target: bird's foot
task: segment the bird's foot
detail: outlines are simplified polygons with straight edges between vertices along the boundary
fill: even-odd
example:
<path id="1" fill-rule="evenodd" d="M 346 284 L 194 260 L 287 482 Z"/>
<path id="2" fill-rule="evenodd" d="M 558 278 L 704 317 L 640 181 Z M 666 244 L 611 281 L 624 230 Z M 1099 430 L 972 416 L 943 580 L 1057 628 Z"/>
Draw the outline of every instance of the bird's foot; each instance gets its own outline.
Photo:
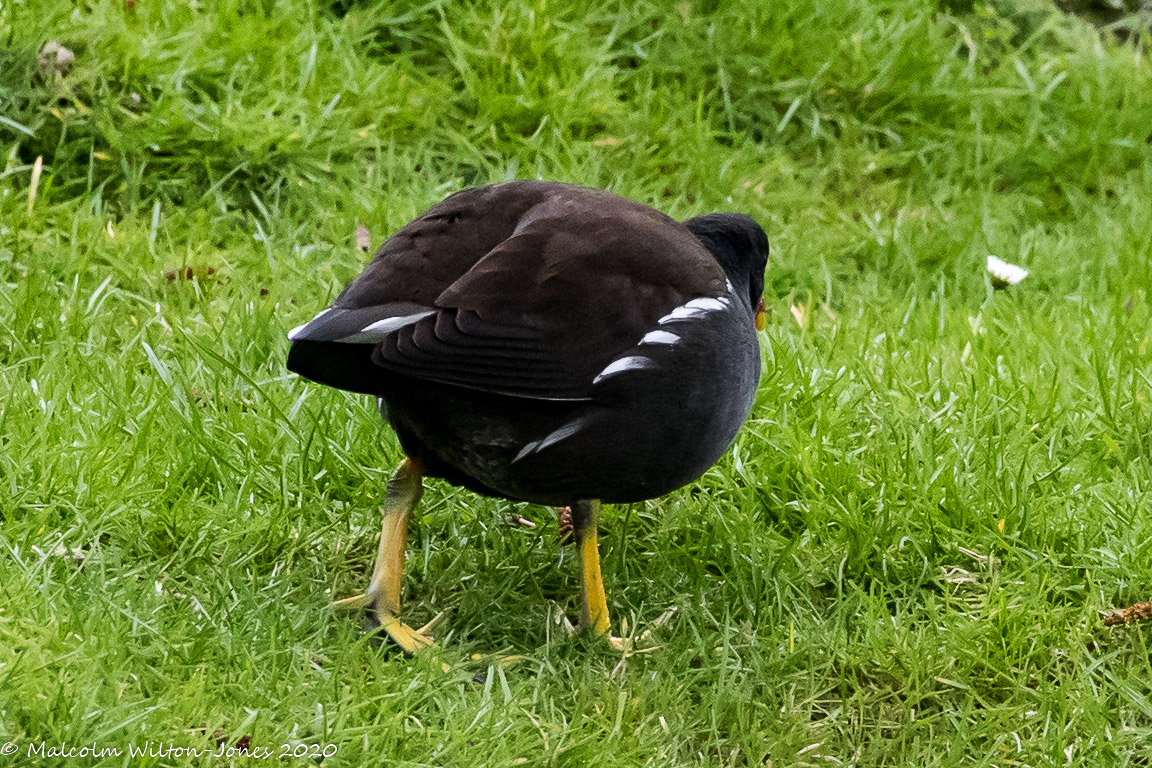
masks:
<path id="1" fill-rule="evenodd" d="M 383 630 L 406 652 L 411 653 L 433 646 L 434 642 L 429 625 L 433 625 L 441 619 L 443 612 L 434 618 L 430 623 L 419 629 L 414 629 L 397 618 L 386 613 L 377 612 L 376 616 Z"/>
<path id="2" fill-rule="evenodd" d="M 402 621 L 391 611 L 380 605 L 379 596 L 370 592 L 333 602 L 330 607 L 353 610 L 362 609 L 370 611 L 383 630 L 406 652 L 413 653 L 434 645 L 433 633 L 447 615 L 447 611 L 442 611 L 419 629 L 414 629 Z"/>
<path id="3" fill-rule="evenodd" d="M 674 607 L 669 609 L 651 623 L 648 628 L 638 635 L 634 636 L 628 634 L 628 626 L 627 619 L 623 619 L 624 636 L 620 637 L 605 632 L 600 635 L 611 649 L 627 656 L 639 653 L 647 653 L 657 650 L 662 646 L 651 644 L 653 632 L 668 623 L 676 613 L 678 608 Z M 571 637 L 585 631 L 596 631 L 590 626 L 575 626 L 567 617 L 560 606 L 555 605 L 553 620 L 567 636 Z"/>

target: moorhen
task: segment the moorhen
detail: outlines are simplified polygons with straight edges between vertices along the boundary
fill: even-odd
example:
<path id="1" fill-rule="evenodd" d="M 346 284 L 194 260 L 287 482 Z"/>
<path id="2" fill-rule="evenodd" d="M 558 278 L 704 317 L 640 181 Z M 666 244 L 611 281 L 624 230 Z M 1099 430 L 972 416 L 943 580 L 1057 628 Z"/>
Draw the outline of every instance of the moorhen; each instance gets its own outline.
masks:
<path id="1" fill-rule="evenodd" d="M 723 454 L 750 413 L 761 369 L 756 329 L 763 327 L 763 279 L 769 247 L 764 230 L 748 216 L 726 213 L 698 216 L 681 223 L 651 208 L 600 190 L 556 182 L 516 181 L 458 191 L 398 231 L 380 247 L 363 273 L 313 320 L 291 331 L 287 368 L 315 382 L 377 397 L 382 415 L 392 427 L 406 456 L 388 483 L 378 554 L 368 591 L 335 605 L 374 608 L 384 630 L 408 652 L 432 643 L 428 636 L 398 620 L 407 520 L 422 494 L 422 476 L 436 477 L 483 494 L 553 506 L 571 506 L 573 531 L 581 562 L 581 624 L 604 636 L 610 625 L 599 562 L 597 528 L 600 502 L 629 503 L 660 496 L 697 479 Z"/>

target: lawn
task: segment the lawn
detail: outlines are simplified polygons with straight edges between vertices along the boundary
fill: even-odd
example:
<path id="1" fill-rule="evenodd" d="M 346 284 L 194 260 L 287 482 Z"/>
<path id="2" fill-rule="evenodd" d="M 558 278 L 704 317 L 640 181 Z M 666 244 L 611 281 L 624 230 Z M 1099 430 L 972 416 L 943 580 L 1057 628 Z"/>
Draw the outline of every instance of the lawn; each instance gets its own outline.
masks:
<path id="1" fill-rule="evenodd" d="M 1152 598 L 1152 68 L 1146 31 L 1123 39 L 1038 0 L 721 2 L 431 1 L 285 0 L 38 0 L 0 3 L 0 737 L 0 765 L 307 764 L 403 766 L 1137 766 L 1152 762 L 1152 628 L 1103 625 L 1105 612 Z M 728 454 L 696 484 L 648 503 L 606 508 L 600 545 L 616 632 L 652 631 L 653 651 L 622 657 L 589 637 L 568 638 L 551 619 L 556 606 L 574 616 L 579 585 L 574 552 L 561 544 L 554 510 L 486 499 L 431 481 L 410 533 L 405 615 L 414 625 L 451 608 L 439 648 L 407 657 L 366 632 L 362 618 L 327 606 L 364 588 L 373 561 L 384 483 L 402 454 L 369 399 L 316 386 L 285 372 L 286 331 L 320 310 L 365 264 L 353 232 L 366 225 L 375 244 L 451 190 L 511 178 L 550 178 L 608 188 L 682 218 L 719 209 L 754 215 L 771 237 L 762 385 L 752 417 Z M 989 253 L 1031 270 L 1019 285 L 996 291 L 983 267 Z M 180 750 L 219 748 L 251 755 L 192 760 Z M 72 55 L 37 61 L 52 39 Z"/>

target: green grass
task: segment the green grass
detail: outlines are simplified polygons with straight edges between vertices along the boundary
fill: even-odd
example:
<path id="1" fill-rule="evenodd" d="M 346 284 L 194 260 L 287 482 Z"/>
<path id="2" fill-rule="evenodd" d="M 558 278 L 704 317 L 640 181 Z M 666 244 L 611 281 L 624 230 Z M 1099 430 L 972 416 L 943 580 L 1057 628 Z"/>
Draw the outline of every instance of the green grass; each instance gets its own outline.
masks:
<path id="1" fill-rule="evenodd" d="M 684 3 L 448 2 L 207 1 L 0 3 L 0 717 L 0 738 L 21 750 L 0 764 L 127 764 L 127 759 L 26 759 L 29 745 L 215 747 L 215 730 L 279 752 L 279 744 L 336 744 L 335 766 L 868 766 L 1145 765 L 1152 757 L 1152 636 L 1144 625 L 1104 629 L 1100 611 L 1152 598 L 1152 85 L 1147 34 L 1121 44 L 1038 0 L 960 5 L 905 2 Z M 622 660 L 595 641 L 566 639 L 548 619 L 553 601 L 573 615 L 578 578 L 551 511 L 480 498 L 431 481 L 410 535 L 405 614 L 414 624 L 451 607 L 450 632 L 437 652 L 405 658 L 326 605 L 363 587 L 373 559 L 383 485 L 401 453 L 368 400 L 308 384 L 284 372 L 285 330 L 312 316 L 363 266 L 352 231 L 366 223 L 376 242 L 455 188 L 533 176 L 607 187 L 681 217 L 714 210 L 740 210 L 760 219 L 771 238 L 764 376 L 754 415 L 730 453 L 696 485 L 652 502 L 607 509 L 601 546 L 613 618 L 640 630 L 675 606 L 657 651 Z M 994 292 L 982 270 L 988 252 L 1030 268 L 1032 276 L 1011 290 Z M 36 53 L 52 38 L 76 53 L 62 76 L 39 70 Z M 505 669 L 470 657 L 496 651 L 526 657 Z M 40 156 L 45 170 L 29 214 L 31 168 Z M 182 757 L 153 757 L 131 765 L 184 765 Z M 537 520 L 535 529 L 504 522 L 512 512 Z M 82 550 L 83 565 L 54 553 L 61 546 Z"/>

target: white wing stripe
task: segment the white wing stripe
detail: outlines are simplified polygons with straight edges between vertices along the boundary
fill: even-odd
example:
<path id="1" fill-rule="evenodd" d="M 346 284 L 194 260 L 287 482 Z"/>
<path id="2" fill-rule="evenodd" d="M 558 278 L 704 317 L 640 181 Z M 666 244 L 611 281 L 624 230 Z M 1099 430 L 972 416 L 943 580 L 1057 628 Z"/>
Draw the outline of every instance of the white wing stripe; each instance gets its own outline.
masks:
<path id="1" fill-rule="evenodd" d="M 376 333 L 382 335 L 415 322 L 434 313 L 434 311 L 431 310 L 406 316 L 386 318 L 364 327 L 359 334 L 367 334 Z"/>
<path id="2" fill-rule="evenodd" d="M 405 316 L 385 318 L 366 326 L 358 333 L 335 340 L 339 343 L 360 343 L 377 344 L 384 340 L 388 334 L 398 329 L 414 323 L 434 313 L 434 309 Z"/>
<path id="3" fill-rule="evenodd" d="M 316 314 L 313 319 L 290 330 L 288 334 L 288 339 L 293 341 L 296 337 L 304 328 L 322 317 L 332 311 L 332 307 L 329 307 Z"/>
<path id="4" fill-rule="evenodd" d="M 627 356 L 616 360 L 610 364 L 597 375 L 593 380 L 593 384 L 597 384 L 604 379 L 626 371 L 643 369 L 656 367 L 656 363 L 650 358 L 642 356 Z"/>

